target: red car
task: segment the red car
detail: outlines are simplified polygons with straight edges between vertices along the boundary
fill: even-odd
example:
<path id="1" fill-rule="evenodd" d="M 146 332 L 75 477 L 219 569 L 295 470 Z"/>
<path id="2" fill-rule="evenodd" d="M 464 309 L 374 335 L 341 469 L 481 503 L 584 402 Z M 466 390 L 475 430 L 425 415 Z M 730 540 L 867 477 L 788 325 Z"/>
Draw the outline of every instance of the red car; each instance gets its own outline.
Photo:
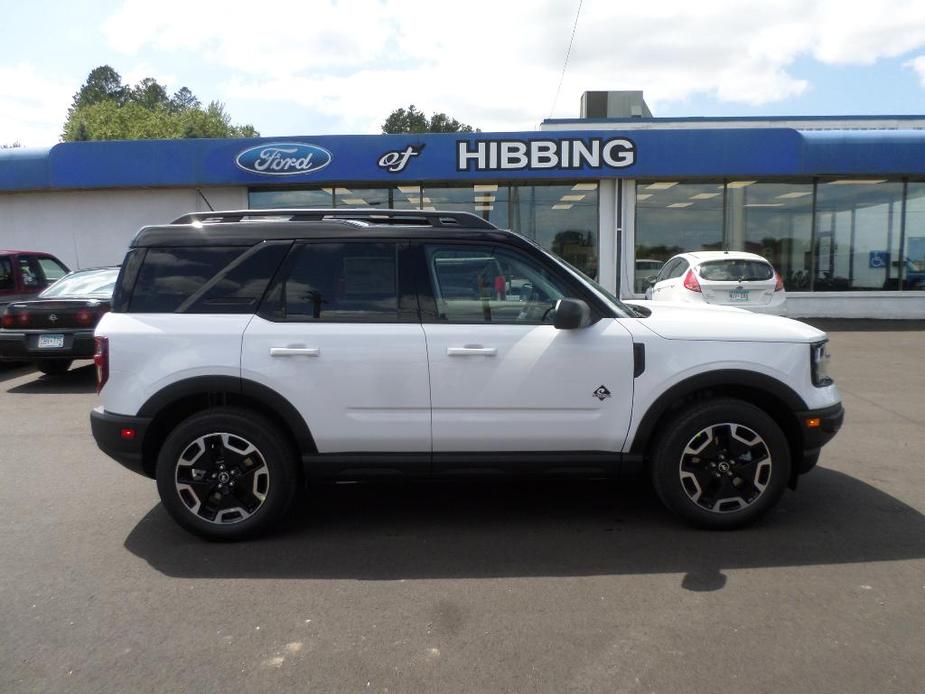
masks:
<path id="1" fill-rule="evenodd" d="M 12 302 L 32 298 L 69 272 L 67 267 L 50 253 L 9 250 L 0 250 L 0 306 Z"/>

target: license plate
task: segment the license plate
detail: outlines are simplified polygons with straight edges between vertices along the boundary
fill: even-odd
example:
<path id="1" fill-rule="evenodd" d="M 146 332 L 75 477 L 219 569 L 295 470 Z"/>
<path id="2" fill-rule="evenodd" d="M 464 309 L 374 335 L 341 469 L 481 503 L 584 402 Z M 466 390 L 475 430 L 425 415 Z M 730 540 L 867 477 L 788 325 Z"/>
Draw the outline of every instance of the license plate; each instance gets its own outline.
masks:
<path id="1" fill-rule="evenodd" d="M 729 290 L 729 302 L 748 302 L 749 298 L 749 294 L 748 290 L 740 287 Z"/>
<path id="2" fill-rule="evenodd" d="M 64 345 L 64 335 L 58 334 L 44 334 L 39 336 L 37 345 L 39 349 L 47 349 L 62 348 Z"/>

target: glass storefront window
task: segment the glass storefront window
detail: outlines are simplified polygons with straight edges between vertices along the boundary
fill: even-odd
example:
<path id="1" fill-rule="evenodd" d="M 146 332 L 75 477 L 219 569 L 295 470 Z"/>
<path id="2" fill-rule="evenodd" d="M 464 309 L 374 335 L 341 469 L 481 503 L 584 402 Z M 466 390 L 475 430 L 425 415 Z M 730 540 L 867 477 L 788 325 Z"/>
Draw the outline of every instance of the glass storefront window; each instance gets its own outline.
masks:
<path id="1" fill-rule="evenodd" d="M 249 207 L 255 209 L 278 208 L 327 208 L 331 207 L 442 210 L 472 212 L 502 228 L 510 228 L 531 238 L 563 258 L 593 278 L 598 276 L 598 185 L 597 181 L 550 185 L 513 186 L 495 183 L 484 183 L 465 185 L 402 185 L 389 188 L 354 186 L 292 190 L 250 190 Z"/>
<path id="2" fill-rule="evenodd" d="M 334 207 L 359 208 L 371 207 L 383 209 L 389 209 L 389 188 L 384 188 L 336 187 L 334 190 Z"/>
<path id="3" fill-rule="evenodd" d="M 463 186 L 451 186 L 425 185 L 422 192 L 422 209 L 472 212 L 501 228 L 509 228 L 509 186 L 500 184 L 478 184 Z"/>
<path id="4" fill-rule="evenodd" d="M 903 185 L 900 181 L 844 179 L 818 183 L 816 206 L 815 261 L 814 291 L 873 290 L 894 290 L 899 288 L 899 254 Z"/>
<path id="5" fill-rule="evenodd" d="M 730 250 L 742 250 L 758 254 L 770 261 L 783 278 L 785 289 L 789 291 L 809 291 L 812 268 L 812 213 L 813 183 L 770 183 L 742 181 L 729 183 L 726 192 L 726 248 Z"/>
<path id="6" fill-rule="evenodd" d="M 636 183 L 636 215 L 635 248 L 636 270 L 634 280 L 634 288 L 637 293 L 645 292 L 647 278 L 656 274 L 661 264 L 678 253 L 699 250 L 719 250 L 723 248 L 723 182 L 680 183 L 676 181 L 650 181 Z"/>
<path id="7" fill-rule="evenodd" d="M 910 181 L 907 185 L 907 190 L 905 224 L 905 241 L 903 251 L 903 261 L 902 288 L 910 290 L 925 290 L 925 182 Z"/>
<path id="8" fill-rule="evenodd" d="M 563 185 L 511 186 L 510 228 L 532 239 L 553 252 L 592 278 L 598 278 L 598 247 L 599 203 L 598 186 L 596 182 Z"/>
<path id="9" fill-rule="evenodd" d="M 250 209 L 293 208 L 330 208 L 334 205 L 332 188 L 316 188 L 312 189 L 286 190 L 249 190 L 248 201 Z"/>

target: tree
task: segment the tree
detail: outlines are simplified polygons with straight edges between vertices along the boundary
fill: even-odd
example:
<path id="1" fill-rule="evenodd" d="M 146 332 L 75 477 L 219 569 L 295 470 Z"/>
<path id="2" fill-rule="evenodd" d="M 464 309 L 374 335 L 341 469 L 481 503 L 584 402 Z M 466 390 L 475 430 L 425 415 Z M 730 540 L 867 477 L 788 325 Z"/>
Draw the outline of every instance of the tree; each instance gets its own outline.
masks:
<path id="1" fill-rule="evenodd" d="M 421 133 L 480 132 L 479 130 L 450 117 L 443 113 L 435 113 L 429 118 L 412 104 L 408 109 L 400 108 L 393 111 L 387 118 L 382 127 L 383 134 L 410 133 Z"/>
<path id="2" fill-rule="evenodd" d="M 74 96 L 71 108 L 75 109 L 109 100 L 122 104 L 127 99 L 130 93 L 129 89 L 122 84 L 121 75 L 108 65 L 104 65 L 93 69 L 85 82 Z"/>
<path id="3" fill-rule="evenodd" d="M 0 143 L 0 150 L 9 149 L 22 148 L 22 143 L 18 140 L 11 143 Z"/>
<path id="4" fill-rule="evenodd" d="M 93 69 L 82 87 L 75 95 L 61 136 L 64 141 L 201 138 L 254 137 L 260 135 L 251 124 L 233 125 L 222 103 L 213 100 L 205 109 L 188 87 L 182 87 L 171 97 L 165 87 L 152 78 L 145 78 L 132 87 L 123 85 L 119 74 L 108 65 Z"/>

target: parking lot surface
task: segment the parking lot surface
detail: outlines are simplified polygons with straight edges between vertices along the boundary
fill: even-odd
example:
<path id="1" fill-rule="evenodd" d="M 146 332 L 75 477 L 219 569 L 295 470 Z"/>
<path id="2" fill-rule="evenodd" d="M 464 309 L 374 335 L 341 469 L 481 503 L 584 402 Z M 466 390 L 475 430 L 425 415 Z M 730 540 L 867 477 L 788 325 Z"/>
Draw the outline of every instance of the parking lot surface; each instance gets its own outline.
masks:
<path id="1" fill-rule="evenodd" d="M 63 377 L 43 377 L 29 369 L 0 368 L 0 692 L 107 692 L 226 691 L 377 692 L 795 692 L 921 692 L 925 667 L 925 331 L 914 325 L 883 325 L 878 331 L 831 324 L 832 369 L 848 410 L 845 428 L 823 452 L 820 464 L 762 523 L 742 531 L 719 533 L 689 529 L 668 514 L 643 482 L 619 486 L 602 482 L 435 485 L 338 485 L 310 490 L 283 531 L 256 542 L 207 544 L 177 528 L 159 504 L 153 482 L 125 470 L 98 451 L 89 433 L 88 412 L 96 403 L 92 367 L 76 367 Z"/>

